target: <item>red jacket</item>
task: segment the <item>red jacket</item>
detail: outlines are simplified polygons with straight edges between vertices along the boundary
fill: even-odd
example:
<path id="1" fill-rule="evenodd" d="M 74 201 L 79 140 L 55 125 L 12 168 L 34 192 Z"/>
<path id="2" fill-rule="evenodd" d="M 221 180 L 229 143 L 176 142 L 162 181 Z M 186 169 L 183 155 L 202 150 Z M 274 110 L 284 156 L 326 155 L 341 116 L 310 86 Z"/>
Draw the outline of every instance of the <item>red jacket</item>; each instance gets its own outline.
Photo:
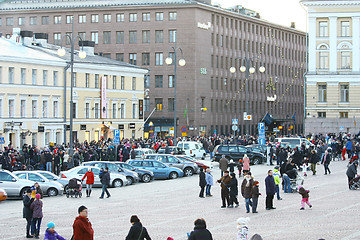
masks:
<path id="1" fill-rule="evenodd" d="M 86 178 L 86 184 L 94 184 L 94 173 L 92 172 L 87 171 L 83 177 L 82 180 L 84 180 L 86 176 L 87 180 Z"/>
<path id="2" fill-rule="evenodd" d="M 93 232 L 92 226 L 90 222 L 87 218 L 81 216 L 77 216 L 75 220 L 73 226 L 73 239 L 76 240 L 92 240 L 94 239 L 93 234 L 94 236 L 94 230 Z"/>

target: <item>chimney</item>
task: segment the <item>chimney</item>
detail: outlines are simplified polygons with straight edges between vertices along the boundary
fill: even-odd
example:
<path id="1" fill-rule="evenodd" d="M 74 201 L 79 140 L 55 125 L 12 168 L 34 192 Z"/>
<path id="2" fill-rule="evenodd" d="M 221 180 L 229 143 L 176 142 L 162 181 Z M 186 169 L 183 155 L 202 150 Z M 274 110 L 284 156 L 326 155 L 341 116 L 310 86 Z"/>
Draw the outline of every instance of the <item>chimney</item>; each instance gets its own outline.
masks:
<path id="1" fill-rule="evenodd" d="M 296 27 L 295 26 L 295 22 L 291 22 L 291 26 L 290 27 L 295 29 Z"/>
<path id="2" fill-rule="evenodd" d="M 35 40 L 36 44 L 44 47 L 48 44 L 48 34 L 46 33 L 37 33 L 33 34 L 35 35 Z"/>
<path id="3" fill-rule="evenodd" d="M 87 56 L 94 56 L 94 49 L 95 43 L 94 41 L 90 41 L 87 40 L 83 41 L 79 41 L 79 46 L 81 51 L 82 50 L 86 52 Z"/>
<path id="4" fill-rule="evenodd" d="M 33 41 L 33 32 L 31 31 L 20 31 L 20 35 L 22 39 L 22 44 L 26 46 L 31 46 Z"/>

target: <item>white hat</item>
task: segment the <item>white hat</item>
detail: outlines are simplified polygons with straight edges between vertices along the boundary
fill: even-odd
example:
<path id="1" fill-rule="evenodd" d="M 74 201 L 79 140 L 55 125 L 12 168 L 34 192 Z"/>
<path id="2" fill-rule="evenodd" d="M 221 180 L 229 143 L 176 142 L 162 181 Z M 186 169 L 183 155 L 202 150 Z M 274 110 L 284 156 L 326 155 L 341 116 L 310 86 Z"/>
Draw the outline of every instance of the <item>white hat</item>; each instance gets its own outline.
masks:
<path id="1" fill-rule="evenodd" d="M 237 219 L 237 228 L 240 229 L 245 226 L 247 226 L 247 224 L 250 220 L 250 218 L 248 217 L 245 218 L 241 217 Z"/>

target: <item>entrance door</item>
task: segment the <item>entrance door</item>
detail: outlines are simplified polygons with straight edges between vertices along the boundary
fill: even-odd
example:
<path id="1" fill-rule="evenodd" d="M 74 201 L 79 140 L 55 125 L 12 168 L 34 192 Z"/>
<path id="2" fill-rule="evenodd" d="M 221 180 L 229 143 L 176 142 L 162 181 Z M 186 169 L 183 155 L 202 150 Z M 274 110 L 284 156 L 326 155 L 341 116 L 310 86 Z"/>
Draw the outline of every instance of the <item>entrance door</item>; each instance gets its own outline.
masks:
<path id="1" fill-rule="evenodd" d="M 90 142 L 90 131 L 85 131 L 85 140 L 88 142 Z"/>
<path id="2" fill-rule="evenodd" d="M 76 142 L 78 138 L 78 136 L 77 131 L 73 131 L 73 141 Z"/>
<path id="3" fill-rule="evenodd" d="M 99 140 L 99 131 L 95 131 L 95 136 L 94 140 L 97 141 Z"/>

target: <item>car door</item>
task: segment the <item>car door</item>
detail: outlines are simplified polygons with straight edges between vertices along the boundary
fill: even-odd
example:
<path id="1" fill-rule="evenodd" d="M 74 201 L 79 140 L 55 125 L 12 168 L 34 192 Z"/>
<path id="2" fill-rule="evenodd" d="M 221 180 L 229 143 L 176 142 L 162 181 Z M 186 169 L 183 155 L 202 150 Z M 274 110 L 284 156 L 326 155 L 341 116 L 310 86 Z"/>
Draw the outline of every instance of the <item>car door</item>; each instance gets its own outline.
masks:
<path id="1" fill-rule="evenodd" d="M 166 165 L 160 162 L 154 161 L 152 161 L 153 167 L 153 169 L 149 169 L 149 170 L 153 171 L 154 174 L 156 178 L 167 178 L 167 168 L 166 170 L 167 166 Z M 155 174 L 156 172 L 156 176 Z"/>
<path id="2" fill-rule="evenodd" d="M 168 157 L 165 155 L 157 155 L 155 160 L 156 160 L 168 165 L 169 164 L 168 161 Z"/>
<path id="3" fill-rule="evenodd" d="M 236 146 L 238 147 L 239 157 L 240 158 L 242 159 L 246 153 L 247 154 L 248 154 L 249 159 L 250 158 L 249 154 L 247 152 L 247 148 L 240 146 Z"/>
<path id="4" fill-rule="evenodd" d="M 10 195 L 18 195 L 20 191 L 20 187 L 18 181 L 13 181 L 13 176 L 6 172 L 0 172 L 0 187 L 4 189 L 10 197 Z M 23 177 L 25 177 L 24 179 L 27 177 L 25 176 Z"/>
<path id="5" fill-rule="evenodd" d="M 177 158 L 173 156 L 167 156 L 168 162 L 167 160 L 168 164 L 167 165 L 171 167 L 176 167 L 182 169 L 183 169 L 183 167 L 184 163 Z"/>
<path id="6" fill-rule="evenodd" d="M 88 170 L 88 167 L 83 167 L 85 168 L 82 168 L 78 170 L 77 171 L 74 176 L 71 177 L 73 177 L 81 180 L 85 174 Z"/>
<path id="7" fill-rule="evenodd" d="M 101 185 L 100 176 L 99 177 L 100 173 L 100 169 L 92 167 L 91 169 L 94 174 L 94 185 L 99 185 L 97 186 Z M 85 170 L 87 170 L 86 168 Z"/>
<path id="8" fill-rule="evenodd" d="M 233 159 L 236 163 L 241 157 L 241 153 L 239 151 L 238 147 L 235 145 L 230 145 L 229 147 L 228 145 L 228 150 L 230 157 L 231 155 L 231 159 Z"/>

